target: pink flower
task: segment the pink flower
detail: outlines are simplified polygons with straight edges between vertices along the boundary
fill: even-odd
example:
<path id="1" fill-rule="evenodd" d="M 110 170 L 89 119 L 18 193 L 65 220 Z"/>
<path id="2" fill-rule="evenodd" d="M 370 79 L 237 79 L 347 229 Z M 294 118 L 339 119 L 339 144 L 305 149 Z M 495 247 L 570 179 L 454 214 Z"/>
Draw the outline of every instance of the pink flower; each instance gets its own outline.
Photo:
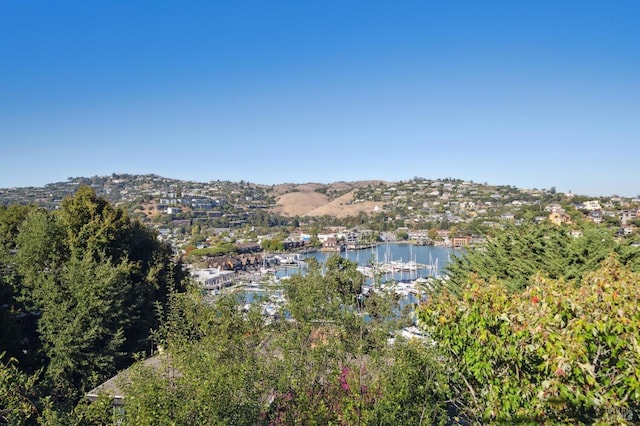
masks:
<path id="1" fill-rule="evenodd" d="M 343 368 L 341 372 L 340 377 L 341 388 L 345 391 L 349 391 L 350 389 L 347 379 L 347 377 L 350 371 L 348 367 L 343 367 Z"/>

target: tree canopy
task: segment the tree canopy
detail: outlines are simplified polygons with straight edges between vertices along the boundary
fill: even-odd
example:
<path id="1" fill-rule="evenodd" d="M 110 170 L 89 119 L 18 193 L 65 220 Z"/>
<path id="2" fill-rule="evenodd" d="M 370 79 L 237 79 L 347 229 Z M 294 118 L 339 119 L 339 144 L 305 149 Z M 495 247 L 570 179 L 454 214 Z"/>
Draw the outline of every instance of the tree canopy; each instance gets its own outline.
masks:
<path id="1" fill-rule="evenodd" d="M 551 278 L 563 278 L 569 280 L 578 280 L 586 273 L 594 270 L 612 252 L 618 253 L 622 262 L 629 265 L 634 270 L 640 270 L 640 250 L 630 247 L 628 243 L 621 243 L 615 240 L 613 234 L 608 230 L 594 226 L 587 226 L 574 235 L 570 229 L 547 223 L 536 224 L 528 223 L 518 226 L 512 225 L 490 238 L 481 248 L 468 250 L 461 256 L 455 256 L 447 267 L 450 286 L 462 286 L 474 276 L 487 280 L 495 278 L 514 290 L 525 288 L 539 271 Z"/>
<path id="2" fill-rule="evenodd" d="M 457 296 L 445 290 L 420 309 L 419 316 L 422 325 L 435 340 L 459 385 L 460 394 L 467 395 L 467 415 L 482 422 L 504 422 L 612 424 L 627 420 L 624 415 L 640 415 L 640 356 L 637 345 L 640 329 L 639 295 L 640 275 L 625 267 L 612 255 L 599 268 L 580 279 L 578 288 L 573 282 L 536 275 L 526 290 L 514 294 L 500 281 L 475 279 Z"/>
<path id="3" fill-rule="evenodd" d="M 11 333 L 11 341 L 0 339 L 0 350 L 15 359 L 16 365 L 26 373 L 40 369 L 41 373 L 34 389 L 43 396 L 48 395 L 55 406 L 68 411 L 85 391 L 132 361 L 134 353 L 149 350 L 151 330 L 158 327 L 158 311 L 163 312 L 169 292 L 182 290 L 184 273 L 180 264 L 173 261 L 173 253 L 169 246 L 158 241 L 154 233 L 140 223 L 129 218 L 125 210 L 114 207 L 88 187 L 81 187 L 74 196 L 64 199 L 60 209 L 52 212 L 33 207 L 12 207 L 0 209 L 0 293 L 4 303 L 0 311 L 0 319 Z M 4 370 L 11 372 L 11 365 Z"/>
<path id="4" fill-rule="evenodd" d="M 574 236 L 567 229 L 549 225 L 526 225 L 507 229 L 490 240 L 485 247 L 462 254 L 449 267 L 450 280 L 443 283 L 418 310 L 419 323 L 435 341 L 451 378 L 451 383 L 461 400 L 464 416 L 474 422 L 487 423 L 495 422 L 549 424 L 567 423 L 608 424 L 640 421 L 640 360 L 637 348 L 640 319 L 638 304 L 640 277 L 638 270 L 639 248 L 616 242 L 607 231 L 593 227 L 582 230 L 582 235 Z"/>
<path id="5" fill-rule="evenodd" d="M 325 265 L 312 265 L 309 273 L 292 277 L 283 284 L 285 303 L 275 316 L 265 321 L 260 303 L 268 303 L 268 298 L 251 305 L 247 312 L 237 308 L 245 303 L 236 294 L 222 295 L 206 303 L 197 292 L 173 295 L 169 317 L 161 328 L 158 338 L 166 345 L 166 361 L 179 373 L 167 375 L 168 368 L 152 369 L 139 366 L 132 370 L 132 380 L 126 388 L 124 422 L 128 424 L 383 424 L 400 422 L 404 424 L 437 424 L 445 422 L 448 394 L 445 375 L 427 345 L 399 338 L 393 345 L 388 344 L 389 330 L 387 321 L 393 305 L 369 304 L 352 296 L 362 279 L 352 261 L 332 259 Z M 366 313 L 375 309 L 380 311 L 369 320 Z"/>
<path id="6" fill-rule="evenodd" d="M 238 292 L 206 298 L 197 287 L 187 284 L 181 265 L 173 260 L 173 251 L 150 230 L 84 186 L 55 212 L 28 206 L 0 207 L 0 414 L 0 423 L 90 425 L 112 424 L 114 416 L 108 396 L 89 404 L 81 396 L 88 390 L 159 346 L 164 348 L 159 369 L 136 363 L 128 370 L 129 381 L 120 383 L 125 393 L 125 408 L 115 420 L 127 424 L 326 424 L 560 423 L 614 424 L 640 420 L 640 362 L 637 342 L 639 338 L 640 248 L 617 240 L 610 232 L 591 225 L 577 232 L 556 225 L 527 223 L 496 232 L 482 248 L 465 250 L 452 259 L 441 285 L 431 288 L 427 302 L 417 306 L 417 324 L 427 332 L 428 340 L 405 339 L 394 333 L 407 321 L 394 298 L 374 277 L 368 296 L 361 294 L 366 281 L 355 263 L 335 255 L 323 265 L 309 260 L 307 272 L 282 281 L 277 295 L 266 293 L 250 303 Z M 263 244 L 275 250 L 283 243 L 278 237 Z M 285 300 L 276 307 L 272 298 Z"/>

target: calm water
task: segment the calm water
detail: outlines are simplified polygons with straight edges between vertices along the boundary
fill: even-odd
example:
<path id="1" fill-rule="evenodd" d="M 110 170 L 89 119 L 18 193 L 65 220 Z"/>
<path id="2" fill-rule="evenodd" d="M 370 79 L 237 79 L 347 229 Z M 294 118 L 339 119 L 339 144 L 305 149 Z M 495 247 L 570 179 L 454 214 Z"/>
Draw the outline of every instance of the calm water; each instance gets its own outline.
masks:
<path id="1" fill-rule="evenodd" d="M 419 277 L 426 277 L 440 274 L 453 256 L 458 255 L 460 251 L 446 248 L 430 246 L 418 246 L 400 243 L 379 244 L 373 248 L 358 250 L 350 250 L 339 253 L 331 252 L 315 252 L 307 254 L 305 258 L 314 258 L 324 264 L 330 257 L 338 255 L 356 262 L 361 266 L 369 266 L 373 262 L 386 262 L 397 261 L 406 262 L 411 261 L 424 265 L 430 265 L 432 268 L 398 272 L 383 277 L 383 281 L 390 279 L 401 281 L 414 280 Z M 273 296 L 281 298 L 283 294 L 281 290 L 269 291 L 262 289 L 254 289 L 246 288 L 238 293 L 243 303 L 253 303 L 257 297 L 266 298 Z M 291 266 L 279 268 L 276 274 L 279 278 L 291 276 L 297 274 L 304 274 L 306 269 L 304 262 L 295 267 Z M 414 304 L 418 301 L 412 293 L 399 300 L 399 309 L 408 304 Z M 266 306 L 274 306 L 272 302 L 267 301 Z M 371 279 L 366 279 L 369 284 Z"/>
<path id="2" fill-rule="evenodd" d="M 310 253 L 307 257 L 313 257 L 324 264 L 328 258 L 335 255 L 339 255 L 352 261 L 356 261 L 360 266 L 367 266 L 372 262 L 381 262 L 400 261 L 404 262 L 413 261 L 425 265 L 432 265 L 433 269 L 421 269 L 414 271 L 397 272 L 393 278 L 401 280 L 404 279 L 412 279 L 434 275 L 438 275 L 447 265 L 451 257 L 460 252 L 448 248 L 429 246 L 419 246 L 403 243 L 385 243 L 373 248 L 358 250 L 350 250 L 339 253 L 321 252 Z"/>

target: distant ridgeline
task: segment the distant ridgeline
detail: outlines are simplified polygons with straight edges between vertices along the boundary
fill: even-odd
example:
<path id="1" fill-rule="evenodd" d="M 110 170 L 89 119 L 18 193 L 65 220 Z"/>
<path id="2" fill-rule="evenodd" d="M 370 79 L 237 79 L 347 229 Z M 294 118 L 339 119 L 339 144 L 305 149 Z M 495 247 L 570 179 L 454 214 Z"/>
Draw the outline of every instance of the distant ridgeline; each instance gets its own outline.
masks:
<path id="1" fill-rule="evenodd" d="M 569 229 L 577 236 L 583 223 L 594 223 L 613 230 L 619 238 L 636 238 L 640 223 L 640 199 L 613 196 L 596 198 L 560 193 L 554 190 L 520 189 L 510 186 L 498 186 L 451 179 L 436 180 L 419 178 L 397 182 L 369 181 L 272 185 L 268 186 L 244 182 L 215 181 L 203 183 L 164 178 L 156 175 L 115 175 L 87 178 L 70 178 L 67 182 L 50 184 L 42 188 L 16 188 L 0 190 L 0 204 L 38 205 L 53 211 L 60 208 L 65 197 L 73 195 L 80 187 L 89 186 L 98 195 L 127 210 L 130 216 L 158 230 L 162 237 L 177 247 L 185 244 L 185 235 L 206 239 L 208 234 L 242 230 L 243 237 L 256 242 L 256 232 L 263 232 L 268 239 L 302 238 L 303 234 L 319 233 L 334 225 L 349 229 L 368 230 L 378 240 L 390 238 L 408 239 L 421 244 L 445 243 L 454 246 L 474 245 L 503 228 L 515 224 L 550 222 Z M 299 210 L 305 199 L 309 201 L 308 212 L 294 216 L 287 216 L 288 212 Z M 276 238 L 269 236 L 272 228 L 295 232 Z M 287 203 L 296 203 L 297 209 L 287 208 Z M 352 212 L 348 217 L 340 212 Z"/>

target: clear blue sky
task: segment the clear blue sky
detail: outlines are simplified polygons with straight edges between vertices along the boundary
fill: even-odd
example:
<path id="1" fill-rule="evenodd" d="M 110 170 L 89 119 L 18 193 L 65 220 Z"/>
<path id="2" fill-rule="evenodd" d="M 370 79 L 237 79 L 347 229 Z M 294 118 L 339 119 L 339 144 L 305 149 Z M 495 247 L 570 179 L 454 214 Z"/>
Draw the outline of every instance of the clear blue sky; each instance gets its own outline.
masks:
<path id="1" fill-rule="evenodd" d="M 588 195 L 636 195 L 640 193 L 640 1 L 537 0 L 527 1 L 263 1 L 1 1 L 0 5 L 0 187 L 38 186 L 76 176 L 108 175 L 112 173 L 153 173 L 178 179 L 250 181 L 263 184 L 373 179 L 400 180 L 449 177 L 529 188 L 550 188 Z"/>

